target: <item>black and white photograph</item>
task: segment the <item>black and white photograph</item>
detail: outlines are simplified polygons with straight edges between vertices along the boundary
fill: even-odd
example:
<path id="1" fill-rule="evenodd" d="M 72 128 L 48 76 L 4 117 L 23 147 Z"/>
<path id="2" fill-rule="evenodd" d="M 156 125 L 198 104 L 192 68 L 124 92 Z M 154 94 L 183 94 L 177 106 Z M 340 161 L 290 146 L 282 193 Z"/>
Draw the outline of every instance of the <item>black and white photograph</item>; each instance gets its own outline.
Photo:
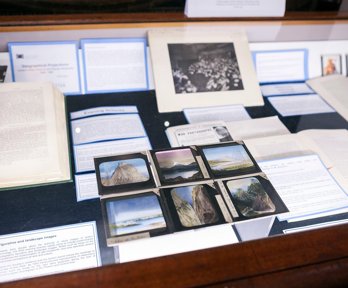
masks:
<path id="1" fill-rule="evenodd" d="M 204 30 L 173 29 L 173 30 L 156 29 L 148 31 L 149 48 L 150 48 L 156 95 L 157 106 L 159 112 L 170 112 L 181 111 L 187 108 L 195 108 L 227 105 L 262 106 L 264 102 L 256 75 L 246 33 L 238 29 L 232 29 L 228 31 L 208 29 Z"/>
<path id="2" fill-rule="evenodd" d="M 5 65 L 0 65 L 0 83 L 4 83 L 5 81 L 6 74 L 7 68 L 7 66 Z"/>
<path id="3" fill-rule="evenodd" d="M 216 126 L 212 127 L 218 138 L 220 143 L 224 142 L 231 141 L 233 140 L 226 126 Z"/>
<path id="4" fill-rule="evenodd" d="M 186 93 L 207 92 L 218 91 L 243 90 L 243 83 L 233 43 L 191 43 L 189 44 L 168 44 L 173 80 L 176 93 Z"/>

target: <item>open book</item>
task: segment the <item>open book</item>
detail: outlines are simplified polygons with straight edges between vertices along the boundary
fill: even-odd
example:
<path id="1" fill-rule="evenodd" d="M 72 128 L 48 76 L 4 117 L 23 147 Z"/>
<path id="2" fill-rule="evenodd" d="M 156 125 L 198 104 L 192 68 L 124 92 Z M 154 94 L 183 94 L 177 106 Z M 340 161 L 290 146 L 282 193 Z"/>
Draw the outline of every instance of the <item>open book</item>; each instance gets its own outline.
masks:
<path id="1" fill-rule="evenodd" d="M 8 188 L 22 186 L 42 184 L 70 180 L 71 176 L 69 151 L 66 121 L 65 100 L 64 95 L 60 92 L 50 83 L 15 83 L 0 84 L 0 188 Z"/>

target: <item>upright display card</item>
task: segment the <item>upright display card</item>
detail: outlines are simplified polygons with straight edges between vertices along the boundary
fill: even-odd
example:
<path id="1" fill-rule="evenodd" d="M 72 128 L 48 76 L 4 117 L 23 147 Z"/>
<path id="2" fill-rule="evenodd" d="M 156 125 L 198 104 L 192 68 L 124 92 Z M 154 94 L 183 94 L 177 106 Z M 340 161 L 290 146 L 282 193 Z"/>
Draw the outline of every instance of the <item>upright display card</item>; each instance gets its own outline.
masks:
<path id="1" fill-rule="evenodd" d="M 85 81 L 85 89 L 86 93 L 98 93 L 120 91 L 129 91 L 148 90 L 147 60 L 146 43 L 146 38 L 116 38 L 114 39 L 85 39 L 81 40 Z"/>
<path id="2" fill-rule="evenodd" d="M 14 42 L 8 44 L 12 69 L 13 81 L 20 82 L 43 82 L 48 81 L 53 83 L 59 90 L 65 94 L 81 94 L 81 90 L 78 53 L 78 44 L 74 41 L 66 41 L 62 42 Z"/>
<path id="3" fill-rule="evenodd" d="M 237 30 L 224 31 L 209 30 L 203 31 L 178 29 L 176 30 L 151 30 L 148 34 L 154 73 L 154 77 L 156 89 L 156 96 L 159 112 L 167 112 L 180 111 L 185 108 L 206 107 L 211 106 L 241 104 L 245 106 L 263 106 L 263 100 L 253 66 L 246 35 L 243 31 Z"/>
<path id="4" fill-rule="evenodd" d="M 203 1 L 199 0 L 186 0 L 185 9 L 185 15 L 189 17 L 280 17 L 284 16 L 286 5 L 286 1 L 284 0 L 271 1 L 265 0 L 244 1 L 234 0 L 227 1 L 223 0 L 207 0 Z"/>
<path id="5" fill-rule="evenodd" d="M 290 50 L 275 50 L 257 51 L 253 52 L 254 62 L 256 70 L 257 78 L 261 84 L 271 83 L 292 82 L 303 82 L 308 79 L 308 53 L 307 49 L 294 49 Z M 279 69 L 280 66 L 283 69 Z"/>

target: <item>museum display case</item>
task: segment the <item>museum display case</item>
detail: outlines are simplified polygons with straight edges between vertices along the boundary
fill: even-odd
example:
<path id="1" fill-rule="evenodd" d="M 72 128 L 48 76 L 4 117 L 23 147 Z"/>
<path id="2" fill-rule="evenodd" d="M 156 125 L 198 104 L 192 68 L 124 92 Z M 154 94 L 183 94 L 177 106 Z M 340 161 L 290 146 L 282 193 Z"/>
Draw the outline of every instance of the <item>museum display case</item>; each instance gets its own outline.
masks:
<path id="1" fill-rule="evenodd" d="M 122 249 L 108 246 L 103 224 L 103 213 L 99 197 L 79 202 L 76 196 L 77 183 L 72 179 L 68 182 L 0 191 L 0 234 L 3 239 L 8 235 L 45 229 L 49 232 L 56 227 L 73 227 L 78 224 L 94 223 L 91 228 L 97 237 L 95 244 L 98 250 L 97 261 L 94 266 L 79 266 L 47 273 L 52 275 L 34 277 L 29 274 L 25 279 L 1 283 L 0 287 L 115 287 L 291 287 L 343 287 L 348 279 L 348 249 L 345 241 L 348 236 L 348 224 L 343 224 L 348 217 L 348 212 L 309 218 L 295 222 L 272 218 L 267 224 L 269 229 L 264 233 L 250 237 L 239 236 L 239 241 L 219 241 L 220 230 L 206 227 L 208 233 L 195 236 L 216 238 L 208 245 L 183 249 L 173 249 L 171 255 L 151 253 L 169 241 L 170 245 L 184 245 L 174 234 L 155 244 L 155 248 L 140 244 L 136 253 L 149 248 L 149 253 L 143 259 L 132 256 L 135 261 L 125 260 Z M 101 13 L 85 13 L 0 16 L 0 54 L 7 56 L 9 42 L 79 41 L 83 39 L 138 38 L 147 39 L 148 31 L 158 29 L 170 31 L 181 29 L 188 31 L 206 31 L 210 33 L 240 29 L 245 31 L 252 51 L 262 51 L 266 46 L 268 50 L 307 48 L 314 51 L 315 57 L 308 57 L 309 78 L 321 76 L 322 54 L 337 53 L 334 46 L 341 42 L 341 74 L 348 75 L 348 12 L 326 11 L 287 11 L 284 17 L 272 18 L 207 18 L 189 19 L 182 12 L 172 11 L 164 13 L 159 11 L 139 13 Z M 185 125 L 187 121 L 183 112 L 158 113 L 156 98 L 156 92 L 152 83 L 149 88 L 140 91 L 97 93 L 66 96 L 67 114 L 97 107 L 120 106 L 135 106 L 153 149 L 161 150 L 171 148 L 165 132 L 168 126 Z M 338 112 L 282 117 L 264 96 L 265 105 L 246 107 L 251 119 L 276 115 L 292 134 L 308 129 L 348 129 L 347 120 Z M 74 150 L 72 125 L 68 125 L 70 139 L 69 148 L 73 174 L 77 173 Z M 308 230 L 285 235 L 284 230 L 294 229 L 307 226 Z M 27 256 L 22 250 L 15 248 L 17 255 Z M 10 259 L 5 249 L 0 259 Z M 77 242 L 76 251 L 87 242 Z M 258 229 L 251 226 L 244 226 L 248 229 Z M 325 222 L 331 227 L 321 227 Z M 49 264 L 42 262 L 42 269 Z M 243 226 L 238 233 L 243 234 Z M 258 222 L 258 226 L 266 225 Z M 36 253 L 46 253 L 42 250 Z"/>

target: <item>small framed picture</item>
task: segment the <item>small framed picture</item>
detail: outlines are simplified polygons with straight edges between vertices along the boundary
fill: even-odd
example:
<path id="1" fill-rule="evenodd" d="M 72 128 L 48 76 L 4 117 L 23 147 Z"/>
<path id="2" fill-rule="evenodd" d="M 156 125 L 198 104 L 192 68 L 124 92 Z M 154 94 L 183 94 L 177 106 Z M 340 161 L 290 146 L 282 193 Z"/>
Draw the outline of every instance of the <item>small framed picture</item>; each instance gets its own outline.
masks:
<path id="1" fill-rule="evenodd" d="M 146 152 L 141 153 L 136 153 L 106 157 L 95 158 L 95 165 L 99 194 L 101 195 L 129 191 L 149 189 L 155 187 L 155 183 L 149 164 Z"/>
<path id="2" fill-rule="evenodd" d="M 196 151 L 189 147 L 185 147 L 181 148 L 177 148 L 168 150 L 151 150 L 153 160 L 156 168 L 161 185 L 174 185 L 191 182 L 200 181 L 204 180 L 204 174 L 197 160 L 196 155 Z"/>
<path id="3" fill-rule="evenodd" d="M 161 192 L 166 200 L 167 205 L 171 214 L 171 218 L 173 221 L 176 231 L 185 230 L 225 223 L 225 220 L 215 196 L 220 193 L 213 187 L 208 184 L 194 184 L 196 185 L 183 186 L 172 188 L 161 189 Z"/>
<path id="4" fill-rule="evenodd" d="M 104 219 L 104 223 L 107 239 L 109 244 L 132 240 L 139 238 L 145 238 L 167 233 L 167 224 L 164 212 L 163 211 L 159 196 L 153 192 L 147 192 L 138 194 L 108 198 L 102 200 L 102 210 Z"/>
<path id="5" fill-rule="evenodd" d="M 341 55 L 339 54 L 325 54 L 327 55 L 322 55 L 321 58 L 322 76 L 324 76 L 336 74 L 342 74 L 342 70 Z"/>
<path id="6" fill-rule="evenodd" d="M 7 70 L 7 66 L 5 65 L 0 65 L 0 83 L 4 83 L 5 81 L 6 74 Z"/>
<path id="7" fill-rule="evenodd" d="M 224 180 L 223 183 L 237 213 L 236 215 L 231 210 L 234 220 L 242 220 L 255 218 L 270 215 L 288 212 L 287 208 L 270 182 L 266 178 L 262 172 L 258 175 L 236 179 Z"/>
<path id="8" fill-rule="evenodd" d="M 230 142 L 225 144 L 213 145 L 198 146 L 198 148 L 202 153 L 202 157 L 207 167 L 209 172 L 212 176 L 216 178 L 236 176 L 259 172 L 261 171 L 256 162 L 253 158 L 250 153 L 247 149 L 244 144 L 240 144 L 239 142 Z"/>

